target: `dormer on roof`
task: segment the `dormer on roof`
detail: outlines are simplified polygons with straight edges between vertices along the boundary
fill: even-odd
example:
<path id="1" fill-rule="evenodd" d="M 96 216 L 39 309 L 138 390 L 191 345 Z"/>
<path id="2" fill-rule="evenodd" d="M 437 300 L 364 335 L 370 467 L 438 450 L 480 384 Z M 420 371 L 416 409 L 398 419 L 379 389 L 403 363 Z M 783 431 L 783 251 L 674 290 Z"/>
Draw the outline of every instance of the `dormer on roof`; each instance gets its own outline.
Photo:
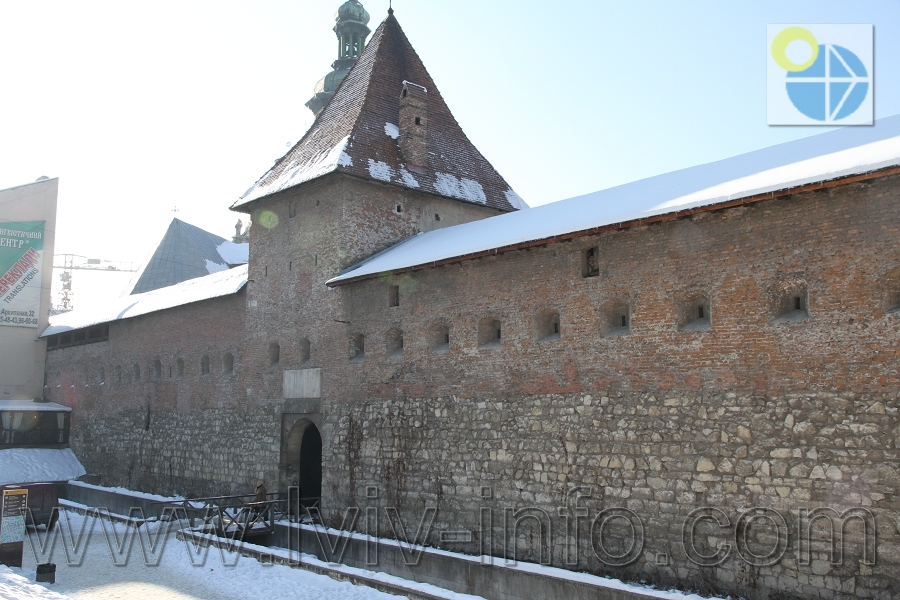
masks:
<path id="1" fill-rule="evenodd" d="M 404 80 L 400 98 L 399 121 L 399 137 L 398 141 L 402 155 L 410 171 L 422 174 L 426 173 L 428 158 L 427 129 L 428 105 L 427 88 Z"/>
<path id="2" fill-rule="evenodd" d="M 264 175 L 232 206 L 233 210 L 250 213 L 262 199 L 333 173 L 341 173 L 398 187 L 486 206 L 504 212 L 528 207 L 469 140 L 451 113 L 437 87 L 404 33 L 392 12 L 388 17 L 379 25 L 353 66 L 303 138 Z"/>

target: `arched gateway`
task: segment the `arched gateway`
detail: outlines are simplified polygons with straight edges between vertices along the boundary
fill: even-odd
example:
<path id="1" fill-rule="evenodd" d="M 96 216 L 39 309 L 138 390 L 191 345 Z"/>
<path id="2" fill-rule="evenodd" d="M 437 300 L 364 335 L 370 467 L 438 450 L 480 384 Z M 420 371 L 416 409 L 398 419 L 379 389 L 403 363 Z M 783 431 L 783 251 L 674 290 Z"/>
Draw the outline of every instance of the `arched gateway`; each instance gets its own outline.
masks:
<path id="1" fill-rule="evenodd" d="M 322 438 L 316 425 L 307 420 L 301 420 L 294 425 L 290 431 L 287 442 L 286 456 L 288 481 L 293 485 L 299 486 L 300 493 L 299 497 L 302 505 L 308 507 L 318 505 L 322 486 Z"/>

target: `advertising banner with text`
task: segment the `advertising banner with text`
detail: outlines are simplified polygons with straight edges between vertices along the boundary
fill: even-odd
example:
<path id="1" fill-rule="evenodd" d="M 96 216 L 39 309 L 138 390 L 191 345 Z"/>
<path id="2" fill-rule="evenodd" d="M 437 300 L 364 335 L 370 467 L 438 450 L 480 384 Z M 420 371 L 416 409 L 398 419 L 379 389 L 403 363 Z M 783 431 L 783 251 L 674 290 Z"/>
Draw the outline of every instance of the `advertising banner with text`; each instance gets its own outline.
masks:
<path id="1" fill-rule="evenodd" d="M 27 489 L 2 489 L 2 500 L 0 500 L 0 563 L 12 567 L 21 567 L 22 563 L 26 524 L 25 520 L 27 501 Z"/>
<path id="2" fill-rule="evenodd" d="M 0 223 L 0 326 L 38 327 L 40 315 L 43 248 L 45 221 L 34 222 Z"/>

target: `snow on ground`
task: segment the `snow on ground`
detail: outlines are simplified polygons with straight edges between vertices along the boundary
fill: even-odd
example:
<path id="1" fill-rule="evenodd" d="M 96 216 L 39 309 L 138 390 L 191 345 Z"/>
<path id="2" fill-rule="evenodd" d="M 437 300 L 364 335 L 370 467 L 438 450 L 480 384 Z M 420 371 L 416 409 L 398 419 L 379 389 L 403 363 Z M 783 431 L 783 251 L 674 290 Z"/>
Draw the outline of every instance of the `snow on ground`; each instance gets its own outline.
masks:
<path id="1" fill-rule="evenodd" d="M 68 481 L 69 485 L 107 492 L 116 493 L 127 496 L 141 498 L 152 501 L 163 502 L 168 502 L 184 500 L 184 496 L 167 496 L 131 490 L 120 487 L 114 487 L 100 486 L 80 481 Z"/>
<path id="2" fill-rule="evenodd" d="M 23 568 L 10 570 L 0 565 L 0 600 L 58 600 L 64 598 L 75 600 L 149 599 L 158 600 L 269 600 L 289 597 L 295 600 L 385 600 L 398 597 L 300 569 L 262 563 L 254 558 L 212 547 L 204 548 L 176 539 L 176 531 L 188 523 L 147 523 L 139 529 L 66 511 L 60 519 L 60 535 L 48 542 L 46 529 L 30 532 L 30 543 L 26 543 Z M 545 566 L 520 563 L 509 565 L 495 558 L 494 567 L 514 569 L 667 600 L 705 600 L 699 596 L 675 591 L 656 590 L 648 587 Z M 349 576 L 358 576 L 454 600 L 481 600 L 476 596 L 467 595 L 377 572 L 341 565 L 328 564 L 303 553 L 300 557 L 303 563 L 334 570 Z M 57 565 L 56 584 L 50 586 L 59 596 L 33 584 L 36 563 L 52 562 Z M 282 548 L 270 548 L 243 543 L 244 549 L 296 560 L 298 555 Z M 479 563 L 486 557 L 467 556 L 431 548 L 422 548 L 426 552 L 449 555 Z"/>
<path id="3" fill-rule="evenodd" d="M 0 485 L 27 483 L 64 481 L 84 475 L 86 471 L 71 449 L 25 448 L 12 448 L 0 450 Z"/>
<path id="4" fill-rule="evenodd" d="M 15 572 L 4 565 L 0 565 L 0 600 L 60 600 L 67 598 L 40 585 L 32 583 L 30 580 Z"/>
<path id="5" fill-rule="evenodd" d="M 57 599 L 64 597 L 74 600 L 247 600 L 285 598 L 296 600 L 385 600 L 398 598 L 373 589 L 337 581 L 326 576 L 279 565 L 265 565 L 254 559 L 212 548 L 202 549 L 176 539 L 176 524 L 166 531 L 166 524 L 149 524 L 137 530 L 69 512 L 60 517 L 64 537 L 71 534 L 68 560 L 61 541 L 57 538 L 51 555 L 49 544 L 41 553 L 41 541 L 46 542 L 46 531 L 31 532 L 30 538 L 41 561 L 57 564 L 56 584 L 47 587 L 62 595 L 38 595 L 33 586 L 12 575 L 20 575 L 33 582 L 37 561 L 26 542 L 23 568 L 0 572 L 0 599 Z M 135 535 L 143 535 L 150 565 L 146 564 L 141 542 Z M 129 531 L 132 535 L 129 553 L 125 536 Z M 152 552 L 151 543 L 158 532 L 160 536 Z M 9 596 L 3 585 L 17 588 Z"/>

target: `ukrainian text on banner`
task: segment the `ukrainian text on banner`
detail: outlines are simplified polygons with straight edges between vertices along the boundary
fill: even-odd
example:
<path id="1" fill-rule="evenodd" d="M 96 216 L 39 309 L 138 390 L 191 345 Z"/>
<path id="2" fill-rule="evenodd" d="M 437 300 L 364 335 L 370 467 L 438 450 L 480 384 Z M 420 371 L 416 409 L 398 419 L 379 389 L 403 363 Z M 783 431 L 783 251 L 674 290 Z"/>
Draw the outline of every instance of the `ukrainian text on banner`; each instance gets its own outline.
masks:
<path id="1" fill-rule="evenodd" d="M 43 256 L 44 221 L 37 222 L 0 223 L 0 326 L 38 327 L 41 297 L 41 272 Z"/>

